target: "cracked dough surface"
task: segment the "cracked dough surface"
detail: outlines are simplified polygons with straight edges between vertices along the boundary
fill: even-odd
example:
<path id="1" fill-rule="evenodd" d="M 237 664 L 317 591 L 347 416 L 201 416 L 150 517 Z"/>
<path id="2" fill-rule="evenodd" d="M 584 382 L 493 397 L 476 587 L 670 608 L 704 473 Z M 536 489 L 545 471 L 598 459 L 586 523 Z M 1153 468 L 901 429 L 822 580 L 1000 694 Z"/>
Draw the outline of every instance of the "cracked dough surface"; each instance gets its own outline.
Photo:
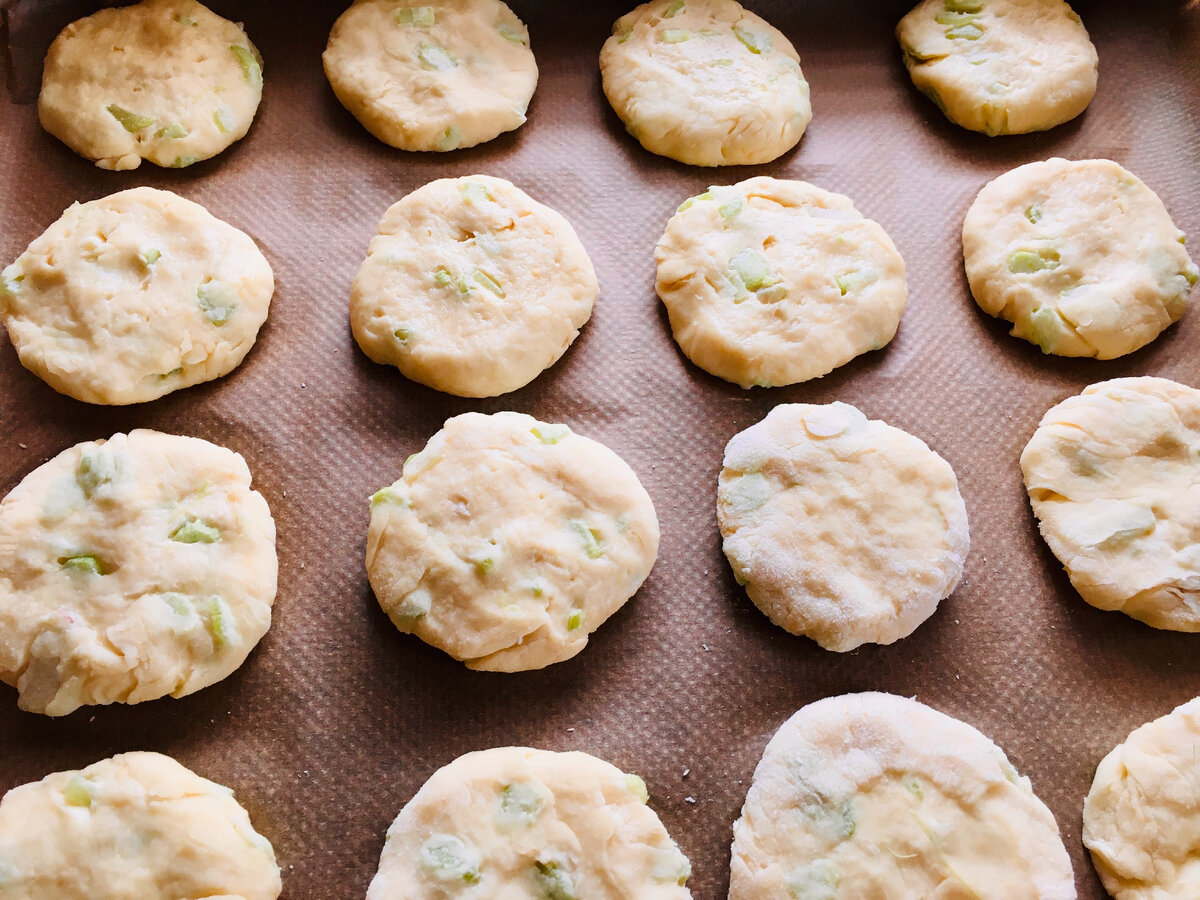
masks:
<path id="1" fill-rule="evenodd" d="M 1084 600 L 1102 610 L 1118 610 L 1156 628 L 1193 632 L 1200 631 L 1200 391 L 1163 378 L 1137 377 L 1099 382 L 1047 411 L 1020 459 L 1026 487 L 1042 534 Z"/>
<path id="2" fill-rule="evenodd" d="M 718 488 L 717 514 L 726 558 L 752 601 L 776 624 L 794 634 L 809 636 L 827 650 L 848 651 L 866 642 L 889 644 L 911 633 L 959 583 L 969 546 L 966 510 L 951 466 L 920 439 L 880 421 L 868 419 L 853 406 L 838 402 L 829 405 L 781 404 L 761 421 L 733 437 L 727 445 Z"/>
<path id="3" fill-rule="evenodd" d="M 656 250 L 658 294 L 668 311 L 674 336 L 684 353 L 702 369 L 743 387 L 787 385 L 821 376 L 866 351 L 883 347 L 894 337 L 907 302 L 906 268 L 894 244 L 880 225 L 860 215 L 849 198 L 801 182 L 756 177 L 728 187 L 715 186 L 684 203 L 669 222 Z"/>
<path id="4" fill-rule="evenodd" d="M 904 61 L 915 86 L 930 97 L 949 119 L 962 127 L 994 136 L 1045 130 L 1079 116 L 1091 101 L 1097 88 L 1098 56 L 1079 17 L 1064 0 L 924 0 L 901 19 L 896 30 Z"/>
<path id="5" fill-rule="evenodd" d="M 262 95 L 262 64 L 258 53 L 241 26 L 216 15 L 194 0 L 147 0 L 129 7 L 105 9 L 68 25 L 52 44 L 46 57 L 39 103 L 39 119 L 46 130 L 102 169 L 128 170 L 138 167 L 143 159 L 164 167 L 184 167 L 216 155 L 248 133 Z"/>
<path id="6" fill-rule="evenodd" d="M 237 367 L 252 347 L 267 315 L 274 288 L 272 268 L 251 238 L 198 205 L 169 192 L 142 186 L 68 208 L 0 277 L 0 312 L 22 364 L 59 392 L 85 402 L 117 405 L 148 401 L 178 389 L 221 377 Z"/>
<path id="7" fill-rule="evenodd" d="M 198 776 L 173 759 L 157 753 L 131 752 L 105 759 L 80 770 L 54 772 L 42 780 L 12 788 L 0 803 L 0 900 L 275 900 L 281 893 L 280 874 L 271 843 L 255 831 L 246 810 L 235 801 L 232 790 Z"/>
<path id="8" fill-rule="evenodd" d="M 1012 334 L 1038 345 L 1044 353 L 1109 359 L 1128 354 L 1147 344 L 1184 314 L 1188 293 L 1200 274 L 1185 249 L 1183 232 L 1176 228 L 1160 199 L 1143 182 L 1115 162 L 1103 159 L 1072 161 L 1056 158 L 1017 167 L 984 186 L 966 214 L 962 236 L 966 273 L 974 299 L 983 310 L 1013 323 Z"/>
<path id="9" fill-rule="evenodd" d="M 368 889 L 367 900 L 436 900 L 447 897 L 504 900 L 544 900 L 548 898 L 683 900 L 691 895 L 684 885 L 691 867 L 648 804 L 643 780 L 591 755 L 579 752 L 554 752 L 518 747 L 503 747 L 465 754 L 436 772 L 402 810 L 388 830 L 378 872 Z"/>
<path id="10" fill-rule="evenodd" d="M 480 175 L 433 181 L 400 200 L 385 213 L 352 286 L 350 305 L 352 330 L 362 351 L 376 363 L 395 365 L 406 377 L 444 392 L 469 397 L 492 397 L 524 386 L 563 355 L 589 318 L 600 289 L 591 262 L 570 224 L 557 212 L 537 202 L 506 180 Z"/>
<path id="11" fill-rule="evenodd" d="M 435 6 L 422 6 L 412 0 L 357 0 L 335 23 L 323 55 L 324 71 L 338 99 L 372 135 L 391 146 L 412 151 L 446 151 L 478 145 L 522 125 L 539 76 L 526 27 L 507 5 L 497 0 L 442 0 Z"/>
<path id="12" fill-rule="evenodd" d="M 599 55 L 604 94 L 628 130 L 648 151 L 696 166 L 767 164 L 797 145 L 812 117 L 808 84 L 801 71 L 797 52 L 784 34 L 734 0 L 652 0 L 617 20 Z"/>
<path id="13" fill-rule="evenodd" d="M 104 441 L 78 443 L 32 472 L 0 503 L 0 680 L 18 688 L 20 708 L 53 716 L 66 715 L 82 705 L 141 702 L 169 695 L 179 698 L 225 678 L 241 664 L 269 627 L 277 576 L 274 523 L 264 498 L 250 488 L 251 475 L 241 455 L 203 440 L 136 429 Z"/>
<path id="14" fill-rule="evenodd" d="M 973 727 L 913 700 L 879 692 L 835 696 L 803 707 L 772 737 L 757 767 L 740 817 L 734 825 L 729 900 L 774 900 L 785 897 L 831 900 L 836 897 L 905 900 L 985 898 L 992 900 L 1074 900 L 1076 894 L 1071 865 L 1052 814 L 1034 794 L 1028 779 L 1018 774 L 999 747 Z"/>
<path id="15" fill-rule="evenodd" d="M 543 423 L 525 414 L 503 412 L 492 415 L 469 413 L 449 419 L 423 450 L 406 460 L 401 479 L 373 496 L 365 562 L 374 593 L 394 624 L 476 669 L 512 672 L 539 668 L 571 658 L 583 649 L 590 634 L 632 597 L 649 573 L 658 551 L 659 529 L 652 501 L 629 466 L 608 448 L 561 425 Z"/>
<path id="16" fill-rule="evenodd" d="M 1135 730 L 1100 762 L 1083 808 L 1083 841 L 1107 891 L 1117 900 L 1190 900 L 1200 895 L 1200 767 L 1200 699 L 1193 699 L 1172 712 Z"/>

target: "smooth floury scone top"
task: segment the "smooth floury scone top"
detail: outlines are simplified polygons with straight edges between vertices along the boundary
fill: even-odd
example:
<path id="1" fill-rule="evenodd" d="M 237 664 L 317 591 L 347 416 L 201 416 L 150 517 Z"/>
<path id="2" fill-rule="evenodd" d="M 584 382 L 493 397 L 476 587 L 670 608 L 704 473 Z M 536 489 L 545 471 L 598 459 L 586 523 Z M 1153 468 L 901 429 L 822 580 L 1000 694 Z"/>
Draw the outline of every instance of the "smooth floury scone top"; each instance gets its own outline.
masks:
<path id="1" fill-rule="evenodd" d="M 209 900 L 276 900 L 281 892 L 281 877 L 271 843 L 253 828 L 249 816 L 228 788 L 200 777 L 168 756 L 144 751 L 117 755 L 76 771 L 58 771 L 37 782 L 14 787 L 0 801 L 0 900 L 177 900 L 194 897 Z"/>
<path id="2" fill-rule="evenodd" d="M 1083 839 L 1106 890 L 1117 900 L 1193 900 L 1200 895 L 1200 789 L 1197 779 L 1197 760 L 1200 756 L 1200 699 L 1193 699 L 1160 718 L 1136 729 L 1100 762 L 1083 809 Z"/>
<path id="3" fill-rule="evenodd" d="M 1074 900 L 1076 894 L 1071 864 L 1053 816 L 997 745 L 971 726 L 910 699 L 883 693 L 863 693 L 831 697 L 806 706 L 785 722 L 770 741 L 756 769 L 740 818 L 734 823 L 729 900 L 834 900 L 840 898 L 1038 900 Z"/>
<path id="4" fill-rule="evenodd" d="M 522 126 L 539 77 L 526 26 L 501 0 L 442 0 L 435 5 L 421 5 L 413 0 L 358 0 L 335 22 L 323 58 L 324 70 L 336 97 L 372 135 L 391 146 L 412 151 L 447 151 L 474 146 Z"/>
<path id="5" fill-rule="evenodd" d="M 250 237 L 197 205 L 170 192 L 141 186 L 69 208 L 14 263 L 0 272 L 0 313 L 21 363 L 59 392 L 85 402 L 117 405 L 149 401 L 175 390 L 224 376 L 238 366 L 249 352 L 268 313 L 274 287 L 273 269 Z"/>
<path id="6" fill-rule="evenodd" d="M 207 441 L 137 429 L 107 440 L 77 444 L 30 473 L 0 504 L 0 680 L 17 688 L 20 708 L 53 716 L 65 715 L 83 705 L 142 702 L 169 695 L 179 698 L 223 679 L 238 668 L 268 629 L 277 583 L 274 522 L 264 497 L 250 489 L 251 475 L 242 456 Z"/>
<path id="7" fill-rule="evenodd" d="M 505 180 L 483 175 L 435 180 L 410 193 L 387 210 L 351 287 L 350 312 L 352 329 L 359 346 L 374 362 L 395 365 L 406 377 L 444 392 L 470 397 L 489 397 L 519 389 L 556 362 L 566 351 L 590 316 L 600 289 L 590 259 L 568 221 Z"/>
<path id="8" fill-rule="evenodd" d="M 659 542 L 659 528 L 652 501 L 631 468 L 606 446 L 577 434 L 565 425 L 544 423 L 524 414 L 504 412 L 489 416 L 472 412 L 450 419 L 423 449 L 405 462 L 401 479 L 373 495 L 365 563 L 374 593 L 394 624 L 478 670 L 514 672 L 539 668 L 571 658 L 584 649 L 590 635 L 635 593 L 652 569 Z"/>
<path id="9" fill-rule="evenodd" d="M 886 345 L 895 335 L 908 298 L 904 261 L 882 227 L 858 213 L 850 199 L 801 182 L 758 177 L 730 186 L 715 186 L 683 203 L 669 222 L 655 250 L 657 269 L 656 291 L 668 310 L 675 339 L 689 359 L 708 372 L 744 387 L 786 385 L 822 376 L 860 354 Z"/>
<path id="10" fill-rule="evenodd" d="M 45 61 L 38 109 L 43 128 L 103 169 L 126 170 L 138 167 L 143 159 L 164 167 L 182 168 L 216 155 L 247 134 L 262 96 L 263 61 L 241 26 L 216 15 L 194 0 L 146 0 L 133 6 L 105 9 L 69 25 L 51 45 Z"/>
<path id="11" fill-rule="evenodd" d="M 1162 378 L 1138 377 L 1098 382 L 1047 411 L 1019 460 L 1028 494 L 1042 534 L 1084 600 L 1103 610 L 1118 610 L 1153 627 L 1188 632 L 1200 632 L 1200 390 Z"/>
<path id="12" fill-rule="evenodd" d="M 631 135 L 653 153 L 698 166 L 743 165 L 769 163 L 797 145 L 812 117 L 808 84 L 801 71 L 798 53 L 784 34 L 734 0 L 652 0 L 617 20 L 599 55 L 604 94 Z"/>
<path id="13" fill-rule="evenodd" d="M 902 19 L 896 29 L 906 67 L 916 87 L 929 96 L 948 118 L 962 127 L 994 136 L 1046 130 L 1081 115 L 1092 99 L 1097 88 L 1098 56 L 1079 17 L 1064 0 L 924 0 Z"/>
<path id="14" fill-rule="evenodd" d="M 645 781 L 587 753 L 546 751 L 520 747 L 504 747 L 466 754 L 436 772 L 401 811 L 388 830 L 378 870 L 367 893 L 367 900 L 437 900 L 454 897 L 566 900 L 689 900 L 686 883 L 692 868 L 649 805 Z"/>
<path id="15" fill-rule="evenodd" d="M 1137 177 L 1110 159 L 1072 160 L 1056 158 L 1023 165 L 994 179 L 981 190 L 965 216 L 962 233 L 965 270 L 973 296 L 983 311 L 1013 322 L 1012 334 L 1035 344 L 1046 354 L 1113 359 L 1144 347 L 1185 313 L 1189 292 L 1200 276 L 1185 247 L 1185 234 L 1176 227 L 1160 198 Z"/>
<path id="16" fill-rule="evenodd" d="M 827 649 L 844 652 L 869 642 L 887 645 L 912 633 L 958 585 L 969 548 L 967 514 L 952 467 L 917 437 L 866 416 L 854 407 L 838 402 L 826 405 L 785 404 L 775 407 L 763 420 L 733 437 L 727 445 L 718 484 L 717 515 L 726 557 L 749 597 L 774 623 L 792 633 L 809 637 Z"/>

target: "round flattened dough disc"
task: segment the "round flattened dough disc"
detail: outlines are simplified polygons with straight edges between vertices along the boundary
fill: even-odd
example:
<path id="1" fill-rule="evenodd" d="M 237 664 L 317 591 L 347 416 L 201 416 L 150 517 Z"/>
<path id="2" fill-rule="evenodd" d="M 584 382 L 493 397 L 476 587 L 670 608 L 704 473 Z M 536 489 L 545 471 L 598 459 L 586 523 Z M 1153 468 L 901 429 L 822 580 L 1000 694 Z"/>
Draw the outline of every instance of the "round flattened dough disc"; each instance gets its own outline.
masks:
<path id="1" fill-rule="evenodd" d="M 1172 712 L 1135 730 L 1100 762 L 1083 808 L 1083 840 L 1106 890 L 1117 900 L 1190 900 L 1200 895 L 1200 783 L 1196 761 L 1200 756 L 1200 699 L 1193 699 Z"/>
<path id="2" fill-rule="evenodd" d="M 476 669 L 507 672 L 534 669 L 571 658 L 585 647 L 589 635 L 631 598 L 651 570 L 658 548 L 659 530 L 653 504 L 632 470 L 612 450 L 561 425 L 543 423 L 523 414 L 504 412 L 488 416 L 473 412 L 450 419 L 421 452 L 407 459 L 400 480 L 373 496 L 366 554 L 367 572 L 377 599 L 396 625 Z"/>
<path id="3" fill-rule="evenodd" d="M 836 403 L 825 405 L 788 404 L 776 406 L 762 421 L 733 437 L 727 445 L 718 490 L 717 514 L 726 558 L 750 598 L 773 622 L 791 633 L 810 637 L 828 650 L 847 651 L 867 642 L 889 644 L 911 633 L 959 583 L 970 544 L 966 512 L 952 467 L 920 439 L 880 421 L 870 420 L 851 405 Z"/>
<path id="4" fill-rule="evenodd" d="M 1097 87 L 1098 55 L 1079 17 L 1064 0 L 924 0 L 901 19 L 896 30 L 906 67 L 916 87 L 929 96 L 949 119 L 962 127 L 994 136 L 1045 130 L 1079 116 L 1091 101 Z"/>
<path id="5" fill-rule="evenodd" d="M 656 0 L 641 5 L 617 21 L 599 56 L 604 94 L 628 130 L 648 151 L 692 165 L 705 166 L 762 164 L 776 159 L 798 143 L 812 117 L 808 82 L 804 79 L 796 50 L 784 34 L 734 0 Z"/>
<path id="6" fill-rule="evenodd" d="M 1200 631 L 1200 391 L 1160 377 L 1120 378 L 1095 384 L 1047 411 L 1019 460 L 1028 493 L 1043 536 L 1085 601 L 1103 610 L 1118 610 L 1156 628 L 1190 632 Z"/>
<path id="7" fill-rule="evenodd" d="M 214 156 L 248 133 L 262 95 L 262 60 L 241 26 L 216 15 L 194 0 L 145 0 L 133 6 L 105 9 L 68 25 L 52 44 L 45 60 L 39 104 L 40 121 L 46 130 L 101 168 L 121 170 L 135 169 L 144 158 L 160 166 L 180 168 Z"/>
<path id="8" fill-rule="evenodd" d="M 350 314 L 354 335 L 361 349 L 375 362 L 394 365 L 408 378 L 444 392 L 469 397 L 493 397 L 523 387 L 562 356 L 589 318 L 600 289 L 591 262 L 568 221 L 503 179 L 474 175 L 431 182 L 403 198 L 386 211 L 351 288 Z"/>
<path id="9" fill-rule="evenodd" d="M 32 472 L 0 503 L 0 680 L 18 688 L 20 708 L 53 716 L 68 714 L 82 705 L 141 702 L 169 695 L 179 698 L 223 679 L 239 667 L 269 627 L 277 583 L 274 522 L 264 498 L 250 488 L 251 475 L 242 456 L 207 441 L 137 429 L 104 441 L 78 443 Z"/>
<path id="10" fill-rule="evenodd" d="M 1188 294 L 1200 274 L 1184 247 L 1184 235 L 1172 221 L 1160 199 L 1143 182 L 1113 161 L 1100 159 L 1075 161 L 1056 158 L 1017 167 L 985 185 L 965 215 L 962 238 L 966 273 L 974 299 L 985 312 L 1013 322 L 1012 334 L 1038 345 L 1047 354 L 1109 359 L 1128 354 L 1149 343 L 1185 313 Z"/>
<path id="11" fill-rule="evenodd" d="M 884 346 L 894 337 L 907 302 L 905 265 L 883 227 L 859 214 L 849 199 L 802 182 L 756 177 L 729 187 L 715 187 L 685 202 L 671 219 L 656 249 L 658 294 L 667 308 L 675 338 L 688 358 L 704 370 L 745 387 L 786 385 L 822 376 L 860 354 Z"/>
<path id="12" fill-rule="evenodd" d="M 436 771 L 401 811 L 388 830 L 378 870 L 367 893 L 367 900 L 432 900 L 462 892 L 478 897 L 529 898 L 588 898 L 592 900 L 685 900 L 692 895 L 684 885 L 692 869 L 648 803 L 645 782 L 595 757 L 579 752 L 554 752 L 518 747 L 504 747 L 469 753 Z"/>
<path id="13" fill-rule="evenodd" d="M 198 205 L 169 192 L 142 186 L 68 208 L 0 277 L 0 312 L 22 364 L 59 392 L 85 402 L 118 405 L 149 401 L 178 389 L 221 377 L 238 366 L 252 347 L 267 316 L 274 287 L 272 268 L 251 238 Z"/>
<path id="14" fill-rule="evenodd" d="M 772 737 L 756 770 L 740 818 L 734 825 L 729 900 L 776 900 L 780 898 L 888 897 L 897 900 L 925 900 L 932 897 L 1076 900 L 1071 864 L 1052 814 L 1033 792 L 1029 780 L 1016 772 L 1001 749 L 976 729 L 915 701 L 882 692 L 829 697 L 800 709 Z"/>
<path id="15" fill-rule="evenodd" d="M 0 801 L 0 900 L 178 900 L 185 897 L 237 900 L 276 900 L 281 892 L 280 873 L 271 843 L 253 829 L 249 816 L 227 788 L 200 777 L 171 758 L 157 753 L 131 752 L 100 761 L 81 770 L 55 772 L 40 781 L 15 787 Z"/>
<path id="16" fill-rule="evenodd" d="M 338 99 L 374 137 L 401 150 L 446 151 L 478 145 L 522 125 L 539 76 L 526 27 L 507 5 L 499 0 L 443 0 L 435 5 L 422 5 L 416 0 L 357 0 L 334 24 L 323 58 L 325 73 Z"/>

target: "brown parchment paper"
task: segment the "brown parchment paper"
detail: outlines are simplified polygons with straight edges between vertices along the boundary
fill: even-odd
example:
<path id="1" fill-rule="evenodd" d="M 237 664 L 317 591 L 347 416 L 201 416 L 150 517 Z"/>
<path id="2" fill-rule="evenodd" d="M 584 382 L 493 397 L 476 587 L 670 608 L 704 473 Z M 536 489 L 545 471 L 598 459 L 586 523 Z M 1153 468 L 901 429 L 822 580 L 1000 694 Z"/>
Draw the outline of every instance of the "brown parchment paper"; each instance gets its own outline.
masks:
<path id="1" fill-rule="evenodd" d="M 82 710 L 60 720 L 18 712 L 15 690 L 0 686 L 0 790 L 133 748 L 161 751 L 234 790 L 278 851 L 286 898 L 361 898 L 375 869 L 388 822 L 434 770 L 466 751 L 508 744 L 585 750 L 646 777 L 652 805 L 694 864 L 694 897 L 725 897 L 731 829 L 766 741 L 799 706 L 834 693 L 879 689 L 912 696 L 978 727 L 1004 748 L 1058 818 L 1083 898 L 1105 896 L 1080 843 L 1080 810 L 1097 762 L 1132 729 L 1200 693 L 1200 637 L 1162 632 L 1083 604 L 1038 536 L 1016 460 L 1045 409 L 1096 380 L 1149 373 L 1200 386 L 1200 311 L 1194 310 L 1147 349 L 1110 363 L 1045 357 L 975 308 L 961 270 L 960 220 L 983 182 L 1018 164 L 1051 156 L 1116 158 L 1158 192 L 1181 229 L 1200 236 L 1200 15 L 1175 2 L 1077 3 L 1101 55 L 1100 92 L 1084 117 L 1041 135 L 991 139 L 953 127 L 907 81 L 891 31 L 906 3 L 751 2 L 795 42 L 812 88 L 814 119 L 799 148 L 769 166 L 701 171 L 649 155 L 628 137 L 602 97 L 595 57 L 614 20 L 633 3 L 511 2 L 530 27 L 542 77 L 524 128 L 479 148 L 447 154 L 404 154 L 375 141 L 337 103 L 322 74 L 319 57 L 340 3 L 214 2 L 215 11 L 244 22 L 265 59 L 265 97 L 250 136 L 217 158 L 182 171 L 101 172 L 40 130 L 36 115 L 37 63 L 51 37 L 87 3 L 9 3 L 10 82 L 0 107 L 0 265 L 7 264 L 68 205 L 143 183 L 174 190 L 253 235 L 272 263 L 278 284 L 269 320 L 246 362 L 229 377 L 132 408 L 93 407 L 61 397 L 21 367 L 6 337 L 0 337 L 0 492 L 68 445 L 140 426 L 204 437 L 243 453 L 277 520 L 281 577 L 273 627 L 235 675 L 186 699 Z M 391 626 L 374 601 L 362 566 L 369 493 L 397 477 L 401 463 L 454 413 L 520 409 L 605 442 L 633 465 L 655 501 L 664 534 L 657 564 L 643 588 L 575 660 L 520 675 L 476 673 Z M 721 552 L 713 508 L 724 443 L 779 403 L 839 399 L 920 436 L 954 465 L 969 511 L 973 546 L 963 584 L 909 639 L 838 655 L 770 625 L 736 586 Z M 595 263 L 602 290 L 593 318 L 565 357 L 526 389 L 478 402 L 437 394 L 367 360 L 351 339 L 347 290 L 384 209 L 432 178 L 477 172 L 505 176 L 570 219 Z M 697 370 L 680 355 L 654 292 L 653 246 L 678 203 L 709 186 L 756 174 L 801 178 L 847 195 L 889 231 L 907 261 L 911 300 L 896 340 L 819 380 L 783 389 L 744 391 Z"/>

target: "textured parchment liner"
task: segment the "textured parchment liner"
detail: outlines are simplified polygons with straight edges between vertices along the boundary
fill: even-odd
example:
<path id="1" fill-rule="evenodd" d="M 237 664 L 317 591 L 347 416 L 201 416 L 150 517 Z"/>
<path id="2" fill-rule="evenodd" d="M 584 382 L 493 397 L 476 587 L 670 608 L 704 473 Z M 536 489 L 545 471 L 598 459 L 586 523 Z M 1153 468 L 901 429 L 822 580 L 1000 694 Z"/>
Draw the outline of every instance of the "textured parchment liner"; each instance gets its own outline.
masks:
<path id="1" fill-rule="evenodd" d="M 602 98 L 595 58 L 613 20 L 634 3 L 511 2 L 529 26 L 542 77 L 524 128 L 474 150 L 444 155 L 402 154 L 375 141 L 340 107 L 321 74 L 320 54 L 339 3 L 213 3 L 215 11 L 243 21 L 266 60 L 264 101 L 249 137 L 214 159 L 183 171 L 100 172 L 40 130 L 29 97 L 36 95 L 37 63 L 52 35 L 88 4 L 26 1 L 7 10 L 19 77 L 0 102 L 0 261 L 9 262 L 69 204 L 142 183 L 176 190 L 255 237 L 275 268 L 278 292 L 257 346 L 233 375 L 138 407 L 106 410 L 61 398 L 22 368 L 6 338 L 0 337 L 0 492 L 67 445 L 139 426 L 202 436 L 242 452 L 278 521 L 281 575 L 274 627 L 238 674 L 185 700 L 83 710 L 61 721 L 17 712 L 15 691 L 0 687 L 0 790 L 130 748 L 168 752 L 201 774 L 232 787 L 279 852 L 287 898 L 363 897 L 389 821 L 434 769 L 466 751 L 505 743 L 587 751 L 645 776 L 656 811 L 693 862 L 696 898 L 724 898 L 731 828 L 766 740 L 800 705 L 832 693 L 876 689 L 912 696 L 971 723 L 999 743 L 1058 817 L 1084 899 L 1104 896 L 1079 843 L 1080 812 L 1096 763 L 1132 729 L 1200 693 L 1200 637 L 1160 632 L 1082 603 L 1037 535 L 1016 460 L 1045 409 L 1095 380 L 1151 373 L 1200 387 L 1200 312 L 1194 309 L 1145 350 L 1113 362 L 1048 359 L 976 309 L 960 269 L 959 228 L 966 208 L 983 182 L 1020 163 L 1052 156 L 1116 158 L 1160 194 L 1178 225 L 1200 242 L 1200 14 L 1174 2 L 1078 4 L 1101 54 L 1100 92 L 1083 118 L 1042 135 L 991 139 L 955 128 L 907 81 L 891 31 L 908 3 L 751 2 L 794 41 L 812 86 L 814 120 L 798 149 L 770 166 L 700 171 L 651 156 L 626 135 Z M 443 654 L 395 631 L 371 597 L 361 559 L 371 491 L 395 479 L 402 461 L 455 413 L 511 408 L 563 422 L 611 446 L 635 468 L 655 501 L 664 534 L 658 563 L 643 589 L 572 661 L 515 676 L 472 673 Z M 713 504 L 723 444 L 780 402 L 836 399 L 920 436 L 955 466 L 971 517 L 972 545 L 965 584 L 907 640 L 838 656 L 771 626 L 736 586 L 720 551 Z M 602 289 L 595 314 L 565 358 L 526 388 L 498 400 L 469 401 L 436 394 L 368 361 L 351 341 L 347 289 L 383 210 L 428 179 L 477 171 L 508 178 L 570 219 L 595 262 Z M 911 301 L 895 342 L 819 380 L 789 388 L 746 392 L 695 369 L 678 352 L 654 292 L 653 244 L 683 197 L 758 173 L 804 179 L 848 196 L 889 231 L 908 263 Z"/>

